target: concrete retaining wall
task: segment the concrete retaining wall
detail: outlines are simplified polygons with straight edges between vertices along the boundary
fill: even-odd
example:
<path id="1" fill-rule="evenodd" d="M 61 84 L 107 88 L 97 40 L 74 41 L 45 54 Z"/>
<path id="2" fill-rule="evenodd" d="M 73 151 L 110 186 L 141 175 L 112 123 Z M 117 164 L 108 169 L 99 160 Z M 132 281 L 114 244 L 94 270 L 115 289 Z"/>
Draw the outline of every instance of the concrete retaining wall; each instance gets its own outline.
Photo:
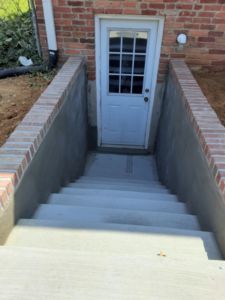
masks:
<path id="1" fill-rule="evenodd" d="M 181 61 L 173 61 L 170 65 L 170 71 L 162 112 L 158 134 L 156 157 L 161 181 L 169 187 L 171 191 L 177 194 L 180 200 L 186 202 L 192 212 L 198 214 L 203 230 L 210 230 L 214 231 L 222 252 L 225 256 L 225 205 L 224 201 L 225 197 L 225 174 L 224 170 L 225 162 L 225 128 L 222 126 L 215 113 L 211 108 L 187 66 Z"/>
<path id="2" fill-rule="evenodd" d="M 31 217 L 39 203 L 45 203 L 50 193 L 58 191 L 62 185 L 64 185 L 80 176 L 82 173 L 85 162 L 87 149 L 87 122 L 86 69 L 83 59 L 79 58 L 70 58 L 54 79 L 7 141 L 0 149 L 0 243 L 3 243 L 17 220 L 22 217 Z"/>

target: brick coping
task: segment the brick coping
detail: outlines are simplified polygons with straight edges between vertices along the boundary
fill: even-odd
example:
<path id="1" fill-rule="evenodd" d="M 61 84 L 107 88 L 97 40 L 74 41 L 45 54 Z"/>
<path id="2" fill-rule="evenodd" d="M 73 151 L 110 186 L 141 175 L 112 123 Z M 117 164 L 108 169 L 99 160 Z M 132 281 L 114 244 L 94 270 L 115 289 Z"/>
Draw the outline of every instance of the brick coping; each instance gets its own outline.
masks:
<path id="1" fill-rule="evenodd" d="M 170 77 L 172 74 L 175 79 L 182 97 L 182 100 L 186 109 L 189 119 L 197 136 L 203 152 L 207 161 L 211 173 L 225 201 L 225 128 L 221 123 L 215 112 L 210 105 L 207 99 L 204 95 L 200 87 L 185 62 L 180 60 L 174 60 L 170 62 Z"/>
<path id="2" fill-rule="evenodd" d="M 51 126 L 63 105 L 70 88 L 77 77 L 85 62 L 82 57 L 70 57 L 59 71 L 50 84 L 41 95 L 21 122 L 12 133 L 5 143 L 0 149 L 0 214 L 6 210 L 9 204 L 9 202 L 22 179 L 24 174 L 38 150 Z"/>

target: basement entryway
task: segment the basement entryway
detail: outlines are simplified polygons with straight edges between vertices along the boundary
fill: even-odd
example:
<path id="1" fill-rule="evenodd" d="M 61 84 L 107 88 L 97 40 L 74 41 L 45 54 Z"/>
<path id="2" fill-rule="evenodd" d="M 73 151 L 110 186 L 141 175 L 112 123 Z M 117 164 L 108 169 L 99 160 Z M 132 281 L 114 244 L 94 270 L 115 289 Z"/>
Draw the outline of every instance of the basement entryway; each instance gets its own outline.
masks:
<path id="1" fill-rule="evenodd" d="M 161 35 L 159 29 L 160 24 L 159 20 L 131 19 L 124 20 L 101 17 L 96 21 L 96 46 L 98 105 L 98 146 L 142 148 L 147 148 L 150 129 L 150 123 L 152 112 L 156 81 L 156 76 L 158 68 L 161 40 Z"/>

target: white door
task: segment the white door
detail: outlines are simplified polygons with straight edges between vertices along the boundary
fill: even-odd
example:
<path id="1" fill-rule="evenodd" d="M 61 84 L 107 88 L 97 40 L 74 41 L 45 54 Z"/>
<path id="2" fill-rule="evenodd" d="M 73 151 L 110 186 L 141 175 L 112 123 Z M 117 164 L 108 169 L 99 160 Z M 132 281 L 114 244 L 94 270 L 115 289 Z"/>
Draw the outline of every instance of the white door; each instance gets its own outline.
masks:
<path id="1" fill-rule="evenodd" d="M 130 21 L 114 20 L 101 20 L 100 51 L 100 71 L 101 131 L 101 145 L 132 147 L 136 148 L 145 147 L 146 143 L 146 139 L 147 127 L 150 120 L 152 105 L 154 94 L 152 93 L 153 85 L 153 71 L 155 62 L 157 35 L 157 21 Z"/>

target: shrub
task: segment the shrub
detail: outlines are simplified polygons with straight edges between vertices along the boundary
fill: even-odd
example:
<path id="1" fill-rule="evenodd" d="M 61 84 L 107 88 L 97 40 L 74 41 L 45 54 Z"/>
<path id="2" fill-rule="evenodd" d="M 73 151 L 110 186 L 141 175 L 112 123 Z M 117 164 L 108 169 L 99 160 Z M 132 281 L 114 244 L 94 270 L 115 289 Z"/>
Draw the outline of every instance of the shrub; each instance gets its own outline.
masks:
<path id="1" fill-rule="evenodd" d="M 31 0 L 0 0 L 0 18 L 8 18 L 12 16 L 19 15 L 21 14 L 29 11 L 29 2 L 27 2 Z"/>
<path id="2" fill-rule="evenodd" d="M 10 5 L 11 12 L 7 14 L 7 11 L 5 10 L 5 14 L 2 18 L 3 13 L 0 14 L 0 67 L 6 67 L 18 65 L 18 57 L 22 55 L 32 59 L 34 62 L 38 62 L 40 59 L 37 52 L 35 40 L 33 32 L 33 26 L 30 12 L 28 9 L 25 13 L 18 5 L 17 14 L 15 11 L 16 6 L 12 7 Z M 4 11 L 0 9 L 0 13 Z M 14 0 L 18 3 L 19 0 Z M 0 6 L 1 8 L 1 1 Z"/>

